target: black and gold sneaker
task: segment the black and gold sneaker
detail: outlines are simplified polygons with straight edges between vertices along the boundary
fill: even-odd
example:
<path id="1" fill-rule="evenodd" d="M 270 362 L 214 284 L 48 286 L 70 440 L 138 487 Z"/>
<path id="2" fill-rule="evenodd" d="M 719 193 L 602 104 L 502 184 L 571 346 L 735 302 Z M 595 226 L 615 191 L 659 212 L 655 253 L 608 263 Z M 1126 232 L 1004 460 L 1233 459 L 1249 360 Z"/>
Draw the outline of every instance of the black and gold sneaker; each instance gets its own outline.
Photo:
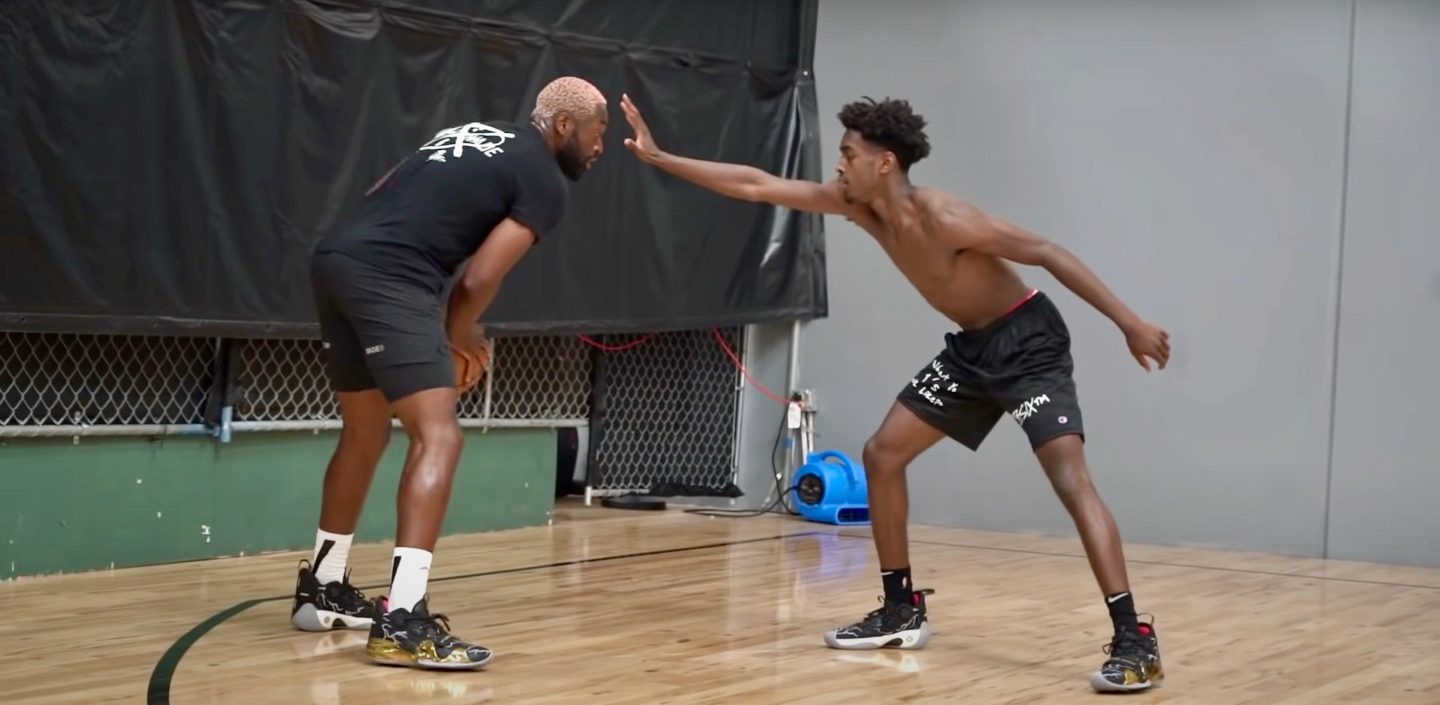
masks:
<path id="1" fill-rule="evenodd" d="M 1091 677 L 1091 685 L 1097 692 L 1127 692 L 1145 690 L 1159 685 L 1165 678 L 1158 647 L 1158 637 L 1154 628 L 1153 623 L 1141 623 L 1137 632 L 1117 633 L 1111 642 L 1103 648 L 1110 658 Z"/>
<path id="2" fill-rule="evenodd" d="M 448 620 L 444 614 L 430 615 L 426 598 L 418 602 L 412 610 L 397 609 L 384 614 L 374 621 L 367 644 L 367 653 L 372 660 L 380 664 L 423 668 L 456 670 L 481 668 L 492 660 L 494 654 L 485 647 L 465 642 L 450 634 Z"/>
<path id="3" fill-rule="evenodd" d="M 369 599 L 357 588 L 350 583 L 348 569 L 342 580 L 321 585 L 311 569 L 309 561 L 301 560 L 292 606 L 291 621 L 296 628 L 307 631 L 327 631 L 333 629 L 368 629 L 382 608 Z"/>
<path id="4" fill-rule="evenodd" d="M 910 603 L 891 603 L 881 598 L 883 606 L 867 615 L 865 619 L 851 625 L 831 630 L 824 635 L 827 646 L 838 649 L 874 649 L 885 648 L 920 649 L 927 643 L 931 632 L 926 616 L 925 595 L 933 594 L 933 590 L 915 590 Z"/>

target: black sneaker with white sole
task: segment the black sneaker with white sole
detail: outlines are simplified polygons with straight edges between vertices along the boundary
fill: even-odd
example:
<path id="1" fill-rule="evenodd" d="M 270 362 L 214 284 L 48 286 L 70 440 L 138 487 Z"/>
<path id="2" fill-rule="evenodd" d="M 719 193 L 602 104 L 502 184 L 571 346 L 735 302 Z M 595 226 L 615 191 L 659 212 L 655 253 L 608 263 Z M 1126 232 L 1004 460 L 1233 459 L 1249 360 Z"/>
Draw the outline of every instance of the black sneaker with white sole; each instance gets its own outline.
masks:
<path id="1" fill-rule="evenodd" d="M 291 615 L 292 626 L 305 631 L 328 631 L 334 629 L 369 629 L 382 608 L 350 583 L 348 569 L 342 580 L 322 585 L 315 576 L 308 561 L 302 560 L 298 574 Z"/>
<path id="2" fill-rule="evenodd" d="M 1137 632 L 1118 632 L 1104 650 L 1110 657 L 1090 678 L 1092 687 L 1099 692 L 1128 692 L 1144 690 L 1160 685 L 1165 676 L 1158 648 L 1158 637 L 1152 623 L 1141 623 Z"/>
<path id="3" fill-rule="evenodd" d="M 885 602 L 882 597 L 882 607 L 870 613 L 861 622 L 831 630 L 824 635 L 827 646 L 838 649 L 875 649 L 884 648 L 919 649 L 927 643 L 931 633 L 926 614 L 925 595 L 933 594 L 933 590 L 915 590 L 910 604 Z"/>

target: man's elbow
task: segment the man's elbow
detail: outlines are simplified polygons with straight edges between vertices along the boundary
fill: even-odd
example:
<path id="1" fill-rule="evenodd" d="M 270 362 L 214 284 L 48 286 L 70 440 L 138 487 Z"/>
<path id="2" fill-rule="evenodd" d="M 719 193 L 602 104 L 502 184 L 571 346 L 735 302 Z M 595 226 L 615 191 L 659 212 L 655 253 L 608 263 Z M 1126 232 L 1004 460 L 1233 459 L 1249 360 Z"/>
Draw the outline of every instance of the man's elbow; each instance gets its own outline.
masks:
<path id="1" fill-rule="evenodd" d="M 1057 268 L 1063 268 L 1074 256 L 1062 246 L 1051 241 L 1045 240 L 1031 247 L 1030 257 L 1032 261 L 1028 264 L 1041 267 L 1052 272 Z"/>
<path id="2" fill-rule="evenodd" d="M 757 181 L 747 181 L 739 184 L 732 189 L 729 195 L 733 198 L 748 202 L 759 202 L 764 200 L 765 194 L 763 184 Z"/>
<path id="3" fill-rule="evenodd" d="M 500 279 L 483 272 L 467 273 L 456 282 L 455 289 L 455 296 L 466 298 L 484 298 L 485 295 L 499 288 Z"/>

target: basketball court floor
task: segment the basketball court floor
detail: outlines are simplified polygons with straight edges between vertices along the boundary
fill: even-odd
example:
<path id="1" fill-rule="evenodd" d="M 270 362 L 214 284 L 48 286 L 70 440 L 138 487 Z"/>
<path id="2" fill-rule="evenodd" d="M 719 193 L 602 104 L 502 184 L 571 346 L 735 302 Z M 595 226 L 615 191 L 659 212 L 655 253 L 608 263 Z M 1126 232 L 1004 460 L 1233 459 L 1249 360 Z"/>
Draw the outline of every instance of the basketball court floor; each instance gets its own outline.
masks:
<path id="1" fill-rule="evenodd" d="M 878 607 L 879 581 L 867 528 L 822 525 L 779 516 L 742 519 L 700 517 L 679 511 L 633 512 L 563 503 L 551 526 L 442 539 L 430 585 L 433 609 L 448 614 L 454 632 L 497 650 L 496 660 L 483 672 L 449 673 L 379 667 L 364 661 L 364 632 L 301 633 L 287 620 L 299 552 L 0 582 L 6 610 L 0 620 L 9 639 L 0 701 L 12 705 L 97 704 L 377 705 L 384 703 L 582 703 L 589 705 L 712 703 L 1097 703 L 1114 701 L 1203 705 L 1440 704 L 1440 570 L 1181 548 L 1130 545 L 1131 575 L 1140 609 L 1154 614 L 1168 675 L 1164 687 L 1139 695 L 1092 694 L 1086 676 L 1103 661 L 1110 625 L 1077 539 L 922 527 L 911 529 L 917 586 L 937 589 L 930 601 L 934 637 L 921 651 L 840 652 L 824 647 L 822 632 Z M 374 594 L 388 578 L 389 545 L 369 544 L 352 550 L 353 580 Z"/>

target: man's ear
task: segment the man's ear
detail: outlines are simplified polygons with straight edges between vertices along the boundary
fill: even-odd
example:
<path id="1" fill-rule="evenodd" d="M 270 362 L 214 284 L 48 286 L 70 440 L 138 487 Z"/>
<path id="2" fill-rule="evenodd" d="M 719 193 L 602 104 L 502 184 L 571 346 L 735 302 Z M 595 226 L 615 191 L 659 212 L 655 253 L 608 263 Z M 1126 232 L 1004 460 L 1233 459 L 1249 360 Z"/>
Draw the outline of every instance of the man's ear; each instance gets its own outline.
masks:
<path id="1" fill-rule="evenodd" d="M 882 154 L 881 161 L 881 174 L 887 174 L 898 168 L 898 159 L 893 152 L 887 150 Z"/>
<path id="2" fill-rule="evenodd" d="M 562 138 L 568 138 L 570 134 L 575 128 L 575 123 L 573 117 L 567 112 L 557 112 L 554 118 L 554 127 L 558 136 Z"/>

